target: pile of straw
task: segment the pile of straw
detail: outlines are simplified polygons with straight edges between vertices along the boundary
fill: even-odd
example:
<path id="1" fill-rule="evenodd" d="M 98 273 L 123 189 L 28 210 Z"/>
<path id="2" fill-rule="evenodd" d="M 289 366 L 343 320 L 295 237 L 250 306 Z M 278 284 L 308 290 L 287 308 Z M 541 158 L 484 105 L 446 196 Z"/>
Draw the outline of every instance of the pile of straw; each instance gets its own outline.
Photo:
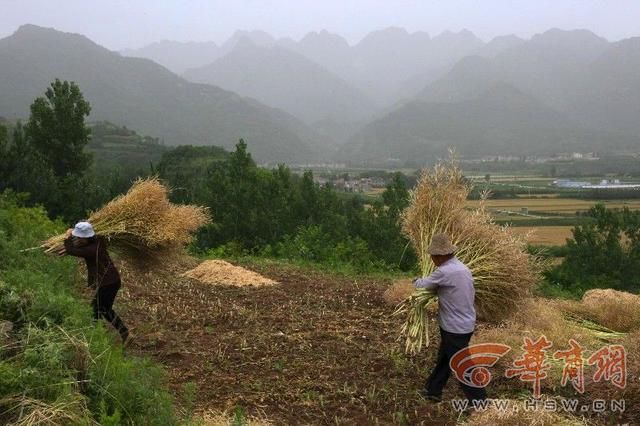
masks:
<path id="1" fill-rule="evenodd" d="M 640 296 L 626 292 L 609 289 L 594 289 L 586 292 L 583 296 L 582 300 L 578 302 L 570 301 L 565 301 L 561 303 L 561 307 L 569 316 L 572 320 L 580 322 L 586 327 L 596 329 L 609 330 L 621 333 L 625 333 L 635 330 L 640 329 Z"/>
<path id="2" fill-rule="evenodd" d="M 195 268 L 184 273 L 183 276 L 194 279 L 207 284 L 215 284 L 239 286 L 270 286 L 278 283 L 257 273 L 221 260 L 209 260 L 203 262 Z"/>
<path id="3" fill-rule="evenodd" d="M 96 234 L 109 240 L 111 248 L 132 259 L 166 257 L 167 253 L 183 247 L 191 241 L 193 232 L 210 221 L 208 210 L 204 207 L 171 204 L 168 197 L 169 190 L 156 178 L 137 180 L 127 193 L 114 199 L 98 211 L 92 213 L 88 220 L 93 226 Z M 66 235 L 61 235 L 50 238 L 42 244 L 47 252 L 59 252 L 64 249 L 63 242 Z"/>
<path id="4" fill-rule="evenodd" d="M 526 239 L 514 234 L 507 228 L 494 224 L 483 206 L 476 210 L 465 210 L 465 202 L 472 187 L 458 167 L 453 157 L 449 162 L 436 165 L 433 170 L 424 170 L 411 196 L 410 203 L 403 216 L 402 229 L 412 244 L 418 256 L 422 275 L 427 276 L 436 268 L 427 252 L 434 233 L 446 232 L 458 248 L 456 256 L 471 269 L 475 281 L 476 299 L 480 317 L 492 321 L 498 321 L 517 308 L 518 301 L 529 295 L 537 280 L 537 262 L 526 253 Z M 399 307 L 397 313 L 407 314 L 407 319 L 401 331 L 406 337 L 406 351 L 412 353 L 417 352 L 430 341 L 424 311 L 428 305 L 435 302 L 435 293 L 419 289 Z"/>

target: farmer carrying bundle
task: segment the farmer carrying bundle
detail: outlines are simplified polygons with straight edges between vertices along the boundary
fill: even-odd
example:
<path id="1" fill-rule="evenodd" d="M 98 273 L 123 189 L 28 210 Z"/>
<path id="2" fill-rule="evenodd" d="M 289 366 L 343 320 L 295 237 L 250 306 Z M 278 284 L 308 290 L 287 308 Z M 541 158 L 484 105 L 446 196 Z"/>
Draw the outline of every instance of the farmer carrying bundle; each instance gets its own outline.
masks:
<path id="1" fill-rule="evenodd" d="M 447 234 L 441 233 L 434 235 L 427 252 L 437 268 L 427 278 L 415 278 L 414 285 L 418 288 L 437 293 L 439 303 L 440 345 L 436 365 L 426 382 L 425 387 L 420 393 L 426 399 L 437 401 L 441 400 L 443 389 L 450 376 L 449 362 L 455 353 L 467 347 L 474 331 L 476 321 L 474 280 L 471 272 L 467 266 L 455 257 L 456 246 L 452 244 Z M 486 393 L 484 388 L 472 387 L 460 382 L 462 389 L 469 401 L 486 399 Z"/>
<path id="2" fill-rule="evenodd" d="M 536 282 L 539 262 L 527 254 L 525 241 L 507 228 L 496 225 L 482 205 L 474 211 L 466 208 L 466 201 L 472 187 L 453 158 L 449 162 L 437 164 L 432 170 L 423 170 L 415 189 L 411 192 L 410 203 L 402 216 L 402 228 L 417 254 L 422 279 L 415 280 L 416 290 L 397 307 L 396 314 L 406 315 L 400 332 L 405 338 L 405 351 L 415 354 L 430 343 L 427 313 L 433 304 L 438 303 L 440 312 L 441 344 L 438 362 L 423 394 L 437 398 L 447 376 L 443 369 L 454 348 L 469 342 L 477 317 L 485 321 L 500 322 L 518 310 L 518 303 L 529 296 Z M 476 399 L 483 394 L 473 394 Z M 470 396 L 468 388 L 465 393 Z"/>
<path id="3" fill-rule="evenodd" d="M 151 262 L 155 265 L 167 265 L 181 256 L 185 245 L 191 241 L 191 234 L 210 221 L 207 209 L 196 206 L 174 205 L 168 199 L 168 189 L 156 178 L 137 180 L 127 193 L 114 199 L 101 209 L 91 214 L 87 221 L 80 222 L 66 233 L 49 239 L 41 246 L 49 253 L 65 254 L 83 258 L 87 265 L 89 285 L 97 290 L 92 303 L 96 319 L 104 318 L 115 326 L 124 341 L 128 339 L 129 334 L 127 329 L 111 307 L 121 284 L 119 272 L 107 252 L 107 244 L 134 265 L 145 266 Z"/>
<path id="4" fill-rule="evenodd" d="M 67 231 L 63 249 L 57 252 L 61 255 L 70 255 L 82 258 L 86 261 L 88 286 L 96 290 L 92 303 L 95 321 L 103 318 L 114 326 L 119 333 L 125 345 L 129 338 L 129 330 L 112 308 L 117 294 L 121 286 L 120 275 L 107 251 L 107 240 L 103 237 L 98 237 L 95 233 L 92 226 L 89 222 L 78 222 L 74 228 Z"/>
<path id="5" fill-rule="evenodd" d="M 208 210 L 202 207 L 186 205 L 175 205 L 170 202 L 168 196 L 169 190 L 156 178 L 137 180 L 126 194 L 116 198 L 97 211 L 92 213 L 88 220 L 92 225 L 96 234 L 105 238 L 114 250 L 135 264 L 147 264 L 153 261 L 163 264 L 180 256 L 183 247 L 191 241 L 193 232 L 210 221 Z M 56 252 L 62 249 L 66 236 L 63 234 L 49 239 L 42 244 L 47 252 Z"/>

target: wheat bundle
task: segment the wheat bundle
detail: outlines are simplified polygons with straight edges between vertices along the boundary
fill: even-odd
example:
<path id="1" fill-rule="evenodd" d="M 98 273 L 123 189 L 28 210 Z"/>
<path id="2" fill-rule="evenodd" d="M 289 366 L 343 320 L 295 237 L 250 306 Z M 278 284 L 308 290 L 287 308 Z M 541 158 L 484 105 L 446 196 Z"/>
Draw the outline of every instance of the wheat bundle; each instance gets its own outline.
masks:
<path id="1" fill-rule="evenodd" d="M 537 276 L 537 262 L 527 254 L 525 238 L 515 235 L 508 228 L 495 225 L 482 204 L 477 210 L 466 210 L 465 203 L 472 186 L 464 177 L 454 158 L 447 162 L 438 164 L 433 169 L 423 171 L 415 189 L 411 192 L 410 204 L 403 214 L 402 229 L 412 244 L 418 256 L 422 276 L 428 276 L 435 268 L 427 249 L 435 233 L 446 232 L 458 249 L 456 256 L 471 269 L 475 282 L 476 299 L 480 317 L 497 322 L 516 308 L 518 301 L 529 295 Z M 401 331 L 406 338 L 406 351 L 413 353 L 419 351 L 423 345 L 428 345 L 428 330 L 424 312 L 428 305 L 435 302 L 436 294 L 425 290 L 418 290 L 398 308 L 397 313 L 408 314 Z"/>
<path id="2" fill-rule="evenodd" d="M 156 177 L 136 181 L 127 193 L 114 199 L 99 210 L 92 213 L 88 220 L 92 224 L 96 234 L 107 239 L 113 249 L 134 260 L 139 259 L 166 258 L 166 255 L 172 252 L 178 253 L 180 249 L 191 241 L 192 233 L 210 221 L 208 210 L 204 207 L 185 205 L 173 205 L 168 198 L 169 190 Z M 47 252 L 57 252 L 62 249 L 65 235 L 58 235 L 44 242 L 43 246 Z"/>

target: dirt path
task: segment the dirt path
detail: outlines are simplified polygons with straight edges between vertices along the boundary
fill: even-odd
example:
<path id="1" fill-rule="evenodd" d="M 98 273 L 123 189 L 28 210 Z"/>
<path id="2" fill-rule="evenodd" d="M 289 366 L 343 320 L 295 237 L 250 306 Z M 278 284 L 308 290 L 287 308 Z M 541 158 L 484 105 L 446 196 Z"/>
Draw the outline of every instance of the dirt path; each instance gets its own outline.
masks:
<path id="1" fill-rule="evenodd" d="M 208 285 L 184 278 L 169 277 L 135 281 L 127 275 L 120 307 L 126 320 L 135 328 L 137 338 L 131 350 L 139 354 L 150 356 L 165 365 L 170 375 L 170 384 L 179 399 L 184 385 L 190 382 L 197 383 L 197 405 L 198 409 L 231 410 L 240 405 L 248 414 L 258 414 L 278 424 L 381 424 L 399 423 L 452 424 L 455 418 L 447 404 L 435 405 L 422 401 L 415 392 L 421 387 L 435 348 L 416 360 L 404 356 L 396 339 L 399 319 L 390 318 L 391 308 L 383 303 L 382 294 L 389 282 L 358 280 L 304 270 L 289 266 L 248 266 L 282 284 L 270 287 L 245 288 Z M 450 383 L 448 391 L 457 394 L 458 390 Z"/>

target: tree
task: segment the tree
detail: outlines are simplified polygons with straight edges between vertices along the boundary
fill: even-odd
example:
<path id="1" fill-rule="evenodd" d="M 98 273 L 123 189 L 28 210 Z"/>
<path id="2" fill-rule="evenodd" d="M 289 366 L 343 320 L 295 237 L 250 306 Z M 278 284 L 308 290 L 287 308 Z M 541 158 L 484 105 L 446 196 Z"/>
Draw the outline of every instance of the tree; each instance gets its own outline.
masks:
<path id="1" fill-rule="evenodd" d="M 45 92 L 45 97 L 38 97 L 31 105 L 31 115 L 26 127 L 26 134 L 29 142 L 42 156 L 51 167 L 56 177 L 63 178 L 69 175 L 74 176 L 80 176 L 88 170 L 91 164 L 91 155 L 83 151 L 89 140 L 90 129 L 85 126 L 85 117 L 89 115 L 91 109 L 90 105 L 84 98 L 79 88 L 75 83 L 56 79 Z"/>
<path id="2" fill-rule="evenodd" d="M 588 212 L 593 219 L 592 223 L 576 227 L 573 231 L 573 238 L 567 241 L 567 252 L 563 263 L 546 273 L 547 279 L 579 293 L 591 288 L 605 288 L 609 287 L 636 292 L 640 291 L 640 212 L 630 210 L 626 208 L 621 211 L 606 209 L 603 204 L 598 204 Z"/>
<path id="3" fill-rule="evenodd" d="M 8 144 L 7 129 L 4 125 L 0 124 L 0 192 L 3 188 L 4 184 L 8 178 L 7 171 L 8 173 L 8 151 L 7 153 Z"/>
<path id="4" fill-rule="evenodd" d="M 401 212 L 409 205 L 409 196 L 406 184 L 401 173 L 398 172 L 393 175 L 391 182 L 387 185 L 385 190 L 382 195 L 384 203 L 388 208 L 389 216 L 393 219 L 399 219 Z"/>
<path id="5" fill-rule="evenodd" d="M 401 173 L 395 173 L 382 195 L 382 202 L 378 201 L 373 203 L 370 208 L 363 211 L 362 215 L 363 226 L 362 237 L 368 244 L 369 248 L 377 258 L 382 260 L 388 264 L 407 271 L 416 265 L 416 258 L 407 240 L 402 233 L 400 220 L 402 213 L 409 203 L 409 194 L 404 177 Z"/>
<path id="6" fill-rule="evenodd" d="M 0 187 L 11 189 L 16 192 L 29 194 L 29 204 L 40 204 L 44 206 L 51 217 L 61 217 L 70 222 L 83 218 L 88 210 L 95 208 L 104 200 L 100 199 L 100 191 L 95 184 L 93 175 L 87 173 L 91 165 L 91 155 L 83 151 L 89 140 L 89 130 L 83 122 L 90 111 L 90 104 L 85 101 L 79 88 L 76 84 L 56 79 L 45 92 L 45 96 L 35 99 L 31 106 L 31 113 L 28 123 L 23 127 L 19 121 L 14 129 L 12 140 L 4 143 L 3 174 L 7 177 L 0 182 Z"/>

